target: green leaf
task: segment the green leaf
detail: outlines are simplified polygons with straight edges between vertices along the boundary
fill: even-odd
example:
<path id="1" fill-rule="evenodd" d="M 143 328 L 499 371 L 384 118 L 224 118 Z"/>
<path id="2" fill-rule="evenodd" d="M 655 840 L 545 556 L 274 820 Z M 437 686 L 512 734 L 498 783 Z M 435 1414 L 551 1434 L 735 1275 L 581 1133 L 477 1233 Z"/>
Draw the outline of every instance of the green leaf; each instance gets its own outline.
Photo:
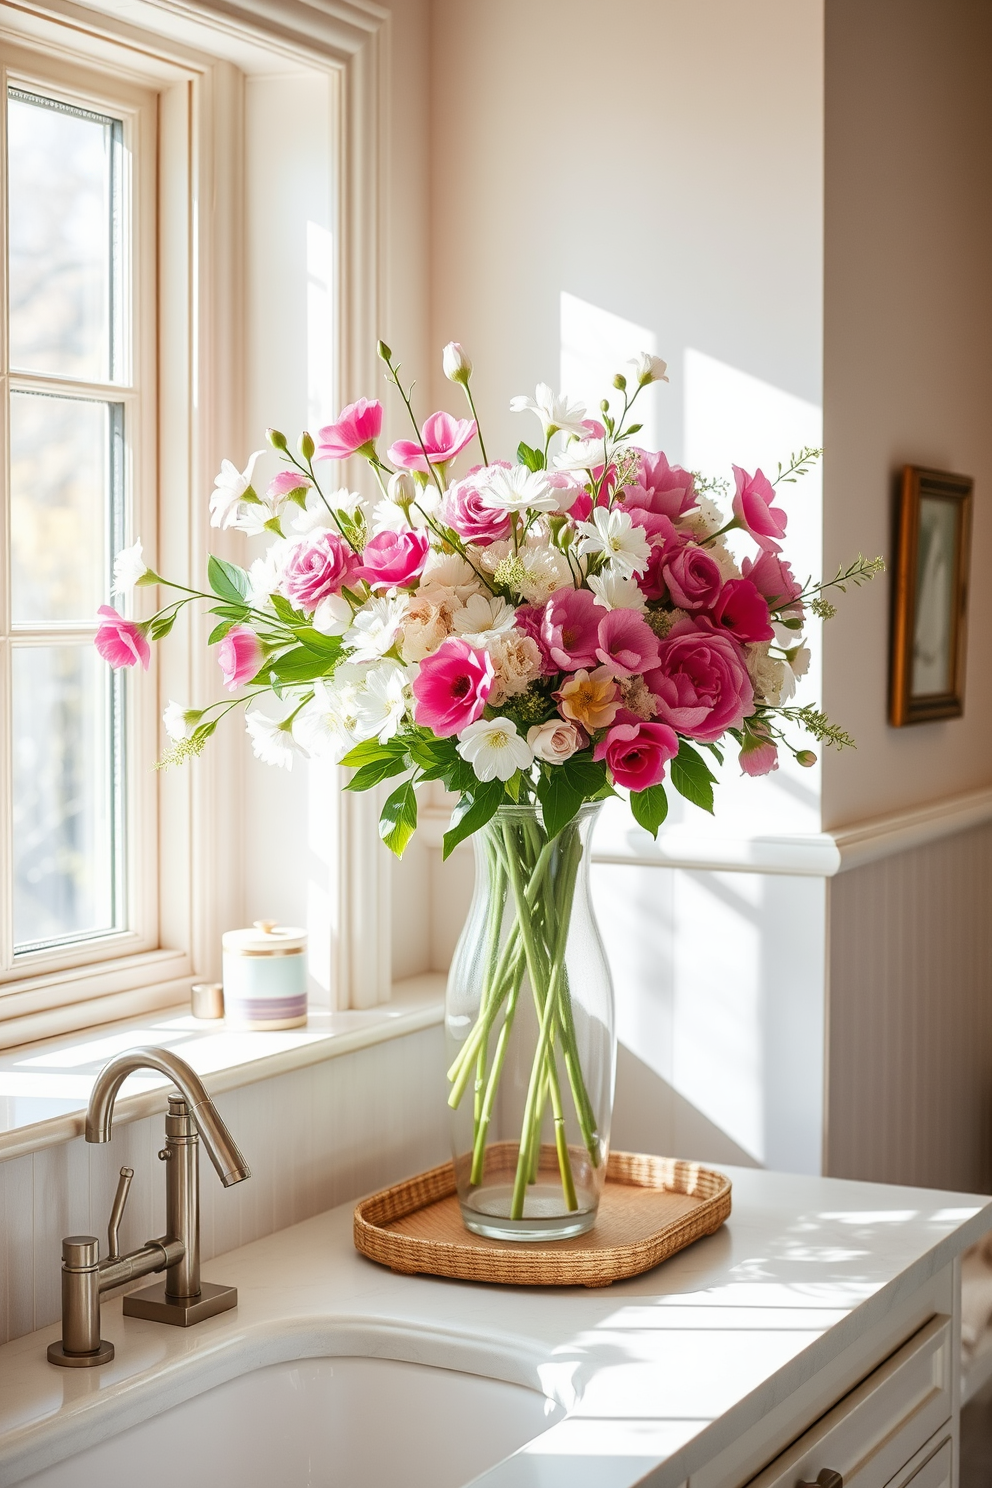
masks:
<path id="1" fill-rule="evenodd" d="M 335 660 L 340 656 L 342 649 L 342 641 L 340 637 L 325 635 L 311 627 L 300 627 L 297 631 L 297 639 L 302 645 L 315 654 L 324 658 L 329 662 Z"/>
<path id="2" fill-rule="evenodd" d="M 269 603 L 277 616 L 286 623 L 294 625 L 304 621 L 304 612 L 296 610 L 282 594 L 272 593 L 269 597 Z"/>
<path id="3" fill-rule="evenodd" d="M 708 750 L 716 759 L 721 766 L 724 762 L 724 752 L 715 743 L 708 741 L 702 742 L 702 747 Z"/>
<path id="4" fill-rule="evenodd" d="M 715 777 L 696 750 L 684 739 L 680 739 L 678 756 L 671 761 L 671 779 L 675 789 L 689 801 L 712 814 L 713 810 L 713 785 Z"/>
<path id="5" fill-rule="evenodd" d="M 170 614 L 158 617 L 151 621 L 149 628 L 151 639 L 156 641 L 164 638 L 171 632 L 177 616 L 178 611 L 174 611 Z"/>
<path id="6" fill-rule="evenodd" d="M 411 781 L 407 781 L 388 797 L 380 813 L 379 830 L 381 839 L 397 857 L 401 857 L 417 826 L 417 806 L 415 790 Z"/>
<path id="7" fill-rule="evenodd" d="M 222 640 L 228 633 L 235 623 L 233 620 L 225 620 L 217 624 L 210 633 L 207 644 L 212 645 L 216 644 Z"/>
<path id="8" fill-rule="evenodd" d="M 493 816 L 504 798 L 504 786 L 501 780 L 484 782 L 477 781 L 474 789 L 465 791 L 453 810 L 450 828 L 443 836 L 443 856 L 445 860 L 458 844 L 486 824 Z"/>
<path id="9" fill-rule="evenodd" d="M 542 452 L 533 448 L 521 441 L 517 449 L 517 458 L 519 463 L 525 465 L 532 473 L 544 469 L 544 457 Z"/>
<path id="10" fill-rule="evenodd" d="M 409 767 L 406 755 L 396 755 L 371 761 L 359 768 L 344 789 L 359 792 L 373 788 L 384 780 L 400 774 Z"/>
<path id="11" fill-rule="evenodd" d="M 280 656 L 265 663 L 252 682 L 292 684 L 316 680 L 327 674 L 331 663 L 324 657 L 320 656 L 305 646 L 299 646 L 285 652 Z"/>
<path id="12" fill-rule="evenodd" d="M 236 623 L 242 623 L 250 617 L 250 611 L 245 605 L 221 604 L 210 608 L 209 613 L 213 614 Z"/>
<path id="13" fill-rule="evenodd" d="M 550 768 L 562 772 L 572 787 L 586 798 L 590 798 L 598 793 L 607 782 L 605 761 L 594 761 L 588 754 L 580 753 L 573 756 L 560 766 Z"/>
<path id="14" fill-rule="evenodd" d="M 219 598 L 234 603 L 246 600 L 249 590 L 249 581 L 247 573 L 239 567 L 211 554 L 208 558 L 207 573 L 211 589 Z"/>
<path id="15" fill-rule="evenodd" d="M 668 801 L 664 786 L 660 783 L 638 792 L 632 792 L 630 796 L 631 811 L 636 821 L 656 838 L 658 830 L 668 814 Z"/>
<path id="16" fill-rule="evenodd" d="M 554 838 L 568 822 L 574 818 L 584 800 L 584 793 L 573 785 L 566 774 L 564 766 L 551 766 L 538 778 L 537 793 L 541 804 L 543 821 L 549 839 Z"/>
<path id="17" fill-rule="evenodd" d="M 405 752 L 405 744 L 396 738 L 381 744 L 376 738 L 356 744 L 340 761 L 343 766 L 358 769 L 369 763 L 382 759 L 402 757 Z"/>

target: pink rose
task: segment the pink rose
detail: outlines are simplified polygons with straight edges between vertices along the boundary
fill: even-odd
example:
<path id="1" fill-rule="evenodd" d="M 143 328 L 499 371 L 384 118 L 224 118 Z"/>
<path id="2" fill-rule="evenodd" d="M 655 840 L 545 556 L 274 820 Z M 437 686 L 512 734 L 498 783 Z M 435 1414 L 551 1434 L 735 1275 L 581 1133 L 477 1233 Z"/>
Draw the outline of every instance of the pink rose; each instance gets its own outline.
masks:
<path id="1" fill-rule="evenodd" d="M 527 741 L 537 759 L 552 764 L 561 764 L 588 743 L 588 736 L 576 723 L 559 719 L 551 719 L 545 723 L 532 726 L 527 733 Z"/>
<path id="2" fill-rule="evenodd" d="M 222 669 L 224 685 L 230 690 L 235 690 L 256 675 L 263 661 L 264 653 L 258 638 L 249 627 L 239 625 L 232 628 L 218 645 L 217 660 Z"/>
<path id="3" fill-rule="evenodd" d="M 687 535 L 676 531 L 670 518 L 638 508 L 632 511 L 631 516 L 647 532 L 651 545 L 647 566 L 643 572 L 635 577 L 638 586 L 647 599 L 660 599 L 666 596 L 668 587 L 664 571 L 689 540 Z"/>
<path id="4" fill-rule="evenodd" d="M 272 479 L 266 490 L 266 500 L 273 506 L 285 499 L 292 494 L 305 494 L 306 490 L 312 486 L 311 480 L 300 472 L 290 469 L 278 472 Z"/>
<path id="5" fill-rule="evenodd" d="M 412 689 L 416 701 L 414 714 L 417 724 L 429 728 L 439 737 L 451 737 L 481 717 L 494 681 L 493 663 L 487 652 L 478 650 L 462 640 L 449 638 L 434 652 L 421 661 Z"/>
<path id="6" fill-rule="evenodd" d="M 562 514 L 570 512 L 574 515 L 575 503 L 585 496 L 591 510 L 591 500 L 585 490 L 584 483 L 574 473 L 559 471 L 546 472 L 546 482 L 556 493 L 558 504 L 557 513 Z M 574 519 L 587 520 L 588 512 L 585 517 Z"/>
<path id="7" fill-rule="evenodd" d="M 341 537 L 325 529 L 317 529 L 296 544 L 284 568 L 280 586 L 283 594 L 295 606 L 307 612 L 313 612 L 322 600 L 355 582 L 360 577 L 360 560 L 350 547 Z"/>
<path id="8" fill-rule="evenodd" d="M 457 419 L 443 411 L 431 415 L 425 422 L 421 431 L 423 450 L 417 441 L 399 440 L 389 448 L 389 457 L 394 464 L 409 470 L 429 473 L 429 465 L 446 465 L 476 436 L 477 428 L 474 420 Z"/>
<path id="9" fill-rule="evenodd" d="M 639 466 L 634 484 L 623 489 L 623 498 L 627 507 L 638 507 L 674 519 L 695 507 L 697 503 L 693 475 L 677 465 L 672 467 L 664 453 L 655 454 L 641 450 Z"/>
<path id="10" fill-rule="evenodd" d="M 765 775 L 778 768 L 778 750 L 776 744 L 771 740 L 756 737 L 749 732 L 744 736 L 744 742 L 739 755 L 739 761 L 743 773 L 753 777 Z"/>
<path id="11" fill-rule="evenodd" d="M 550 675 L 560 670 L 551 659 L 543 635 L 544 608 L 522 604 L 516 611 L 514 625 L 521 632 L 535 641 L 541 654 L 541 675 Z"/>
<path id="12" fill-rule="evenodd" d="M 751 580 L 745 579 L 729 580 L 723 587 L 709 617 L 715 626 L 728 632 L 742 643 L 755 643 L 774 639 L 774 632 L 770 623 L 768 604 Z"/>
<path id="13" fill-rule="evenodd" d="M 777 552 L 762 551 L 755 560 L 745 557 L 742 564 L 742 576 L 751 581 L 767 601 L 771 609 L 790 608 L 790 612 L 802 614 L 803 606 L 792 604 L 802 591 L 802 585 L 796 580 L 788 562 L 782 559 Z"/>
<path id="14" fill-rule="evenodd" d="M 602 613 L 591 592 L 584 589 L 563 588 L 550 596 L 545 608 L 541 634 L 546 651 L 558 668 L 569 671 L 595 666 L 599 641 L 599 624 Z"/>
<path id="15" fill-rule="evenodd" d="M 596 658 L 617 677 L 628 677 L 651 670 L 658 665 L 659 647 L 658 638 L 638 612 L 628 609 L 615 609 L 608 612 L 599 622 Z"/>
<path id="16" fill-rule="evenodd" d="M 365 578 L 372 587 L 383 586 L 409 587 L 422 573 L 430 548 L 429 538 L 422 533 L 410 530 L 398 532 L 387 530 L 376 535 L 366 544 L 362 557 L 362 565 L 358 576 Z"/>
<path id="17" fill-rule="evenodd" d="M 759 468 L 752 477 L 740 467 L 734 465 L 735 493 L 733 500 L 733 512 L 740 525 L 749 532 L 765 551 L 779 552 L 776 539 L 784 536 L 787 523 L 787 515 L 782 509 L 772 506 L 777 492 Z"/>
<path id="18" fill-rule="evenodd" d="M 98 610 L 98 614 L 105 617 L 98 629 L 95 639 L 95 645 L 99 655 L 114 668 L 129 667 L 140 662 L 144 670 L 148 669 L 150 661 L 150 648 L 142 625 L 125 619 L 112 607 L 103 604 Z"/>
<path id="19" fill-rule="evenodd" d="M 605 760 L 615 783 L 636 792 L 658 784 L 663 780 L 666 764 L 678 754 L 679 743 L 674 730 L 666 724 L 641 720 L 627 713 L 612 726 L 594 748 L 593 755 L 594 760 Z"/>
<path id="20" fill-rule="evenodd" d="M 701 630 L 688 619 L 677 623 L 659 645 L 659 666 L 646 675 L 645 682 L 658 699 L 658 716 L 682 734 L 705 741 L 716 741 L 728 728 L 739 728 L 754 708 L 753 688 L 738 643 L 726 633 Z"/>
<path id="21" fill-rule="evenodd" d="M 373 453 L 375 442 L 382 429 L 383 409 L 379 400 L 369 400 L 362 398 L 342 410 L 336 422 L 319 430 L 316 457 L 320 459 L 344 460 L 357 453 L 367 456 Z"/>
<path id="22" fill-rule="evenodd" d="M 511 534 L 511 519 L 509 514 L 484 505 L 479 493 L 478 475 L 473 471 L 466 477 L 452 484 L 447 491 L 441 507 L 441 520 L 466 541 L 481 547 L 506 538 Z M 483 476 L 494 466 L 479 467 Z M 511 468 L 503 462 L 494 462 L 507 468 Z"/>
<path id="23" fill-rule="evenodd" d="M 723 581 L 720 569 L 714 558 L 697 544 L 689 542 L 677 547 L 672 542 L 666 545 L 667 557 L 663 555 L 660 571 L 672 600 L 677 607 L 689 611 L 711 608 L 720 595 Z"/>

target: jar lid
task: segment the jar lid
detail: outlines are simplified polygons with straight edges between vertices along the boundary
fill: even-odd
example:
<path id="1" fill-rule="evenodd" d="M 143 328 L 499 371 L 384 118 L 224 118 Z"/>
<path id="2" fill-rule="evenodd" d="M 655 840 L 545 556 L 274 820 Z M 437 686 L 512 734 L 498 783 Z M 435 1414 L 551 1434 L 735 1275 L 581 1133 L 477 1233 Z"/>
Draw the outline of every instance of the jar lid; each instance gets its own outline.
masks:
<path id="1" fill-rule="evenodd" d="M 222 935 L 222 944 L 225 952 L 236 954 L 272 955 L 305 950 L 307 943 L 307 930 L 298 927 L 282 926 L 271 920 L 255 921 L 253 928 L 228 931 Z"/>

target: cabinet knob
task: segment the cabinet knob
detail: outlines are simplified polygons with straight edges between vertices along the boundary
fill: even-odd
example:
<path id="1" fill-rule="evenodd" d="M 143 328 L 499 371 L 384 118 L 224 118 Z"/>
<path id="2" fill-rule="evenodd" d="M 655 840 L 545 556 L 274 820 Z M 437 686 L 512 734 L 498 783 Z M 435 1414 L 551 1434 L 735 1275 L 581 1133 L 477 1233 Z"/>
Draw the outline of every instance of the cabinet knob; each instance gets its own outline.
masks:
<path id="1" fill-rule="evenodd" d="M 815 1482 L 800 1481 L 795 1488 L 844 1488 L 844 1482 L 842 1474 L 832 1469 L 824 1468 L 817 1476 Z"/>

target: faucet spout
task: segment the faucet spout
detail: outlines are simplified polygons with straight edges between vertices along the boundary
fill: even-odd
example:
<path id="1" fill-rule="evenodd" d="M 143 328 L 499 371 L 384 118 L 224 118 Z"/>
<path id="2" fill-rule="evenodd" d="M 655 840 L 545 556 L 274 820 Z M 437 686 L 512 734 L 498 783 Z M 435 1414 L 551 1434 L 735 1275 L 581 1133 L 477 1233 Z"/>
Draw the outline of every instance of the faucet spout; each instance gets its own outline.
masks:
<path id="1" fill-rule="evenodd" d="M 121 1053 L 107 1063 L 98 1075 L 91 1094 L 86 1117 L 85 1137 L 88 1142 L 105 1143 L 111 1139 L 114 1104 L 121 1085 L 130 1074 L 142 1069 L 151 1069 L 166 1075 L 180 1091 L 196 1124 L 197 1130 L 223 1186 L 229 1187 L 248 1178 L 251 1171 L 195 1071 L 183 1059 L 167 1050 L 151 1047 L 139 1047 Z"/>

